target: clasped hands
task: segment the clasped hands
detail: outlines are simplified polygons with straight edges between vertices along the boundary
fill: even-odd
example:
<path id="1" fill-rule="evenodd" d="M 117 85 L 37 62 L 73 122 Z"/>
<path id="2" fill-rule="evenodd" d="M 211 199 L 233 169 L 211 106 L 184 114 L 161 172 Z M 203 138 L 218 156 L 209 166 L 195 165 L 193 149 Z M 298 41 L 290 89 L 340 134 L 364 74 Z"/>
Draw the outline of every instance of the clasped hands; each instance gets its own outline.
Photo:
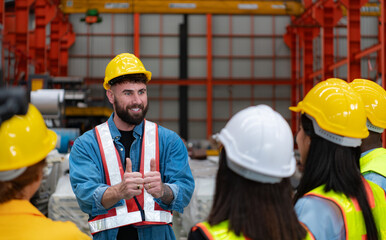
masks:
<path id="1" fill-rule="evenodd" d="M 150 171 L 146 173 L 142 177 L 142 173 L 138 172 L 132 172 L 132 164 L 130 158 L 126 158 L 126 169 L 123 176 L 122 182 L 120 183 L 119 190 L 122 195 L 122 198 L 126 199 L 130 199 L 136 196 L 141 194 L 144 189 L 155 198 L 160 198 L 164 195 L 165 187 L 161 180 L 161 175 L 156 169 L 156 164 L 155 159 L 151 159 L 150 166 Z"/>

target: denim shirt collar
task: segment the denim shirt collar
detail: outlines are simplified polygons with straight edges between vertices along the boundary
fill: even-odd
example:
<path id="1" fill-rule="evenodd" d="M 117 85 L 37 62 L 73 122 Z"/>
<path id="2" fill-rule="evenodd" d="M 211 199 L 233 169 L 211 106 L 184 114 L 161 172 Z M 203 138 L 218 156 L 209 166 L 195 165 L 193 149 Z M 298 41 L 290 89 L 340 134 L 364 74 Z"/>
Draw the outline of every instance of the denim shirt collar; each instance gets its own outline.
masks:
<path id="1" fill-rule="evenodd" d="M 108 125 L 113 139 L 120 139 L 121 135 L 113 120 L 114 116 L 114 113 L 112 113 L 108 120 Z M 133 130 L 135 134 L 134 135 L 137 139 L 137 136 L 141 137 L 142 136 L 143 130 L 144 121 L 143 120 L 140 124 L 135 126 Z"/>

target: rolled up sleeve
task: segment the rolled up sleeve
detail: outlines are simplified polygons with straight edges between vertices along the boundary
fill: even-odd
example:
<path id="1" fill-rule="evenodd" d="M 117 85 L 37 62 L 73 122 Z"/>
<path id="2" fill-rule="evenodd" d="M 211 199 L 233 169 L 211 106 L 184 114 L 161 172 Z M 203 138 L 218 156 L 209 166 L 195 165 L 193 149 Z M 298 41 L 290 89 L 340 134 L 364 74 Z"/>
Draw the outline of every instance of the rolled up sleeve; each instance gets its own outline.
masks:
<path id="1" fill-rule="evenodd" d="M 174 196 L 174 200 L 168 205 L 164 204 L 160 199 L 155 199 L 162 208 L 166 210 L 172 210 L 177 211 L 183 214 L 183 209 L 188 205 L 191 199 L 194 189 L 195 185 L 194 181 L 189 164 L 188 159 L 188 155 L 187 150 L 183 142 L 179 136 L 175 133 L 170 131 L 164 134 L 162 138 L 162 146 L 159 147 L 163 149 L 160 153 L 160 164 L 164 169 L 164 174 L 163 179 L 164 183 L 168 185 L 171 189 Z"/>
<path id="2" fill-rule="evenodd" d="M 87 133 L 76 140 L 71 150 L 69 159 L 70 173 L 70 178 L 71 184 L 79 205 L 82 211 L 92 216 L 96 216 L 102 214 L 106 214 L 109 209 L 105 209 L 101 203 L 101 200 L 104 193 L 109 186 L 105 183 L 104 176 L 103 166 L 100 165 L 99 154 L 95 151 L 99 149 L 93 146 L 93 141 L 91 133 Z M 124 204 L 123 201 L 119 201 L 114 207 Z"/>

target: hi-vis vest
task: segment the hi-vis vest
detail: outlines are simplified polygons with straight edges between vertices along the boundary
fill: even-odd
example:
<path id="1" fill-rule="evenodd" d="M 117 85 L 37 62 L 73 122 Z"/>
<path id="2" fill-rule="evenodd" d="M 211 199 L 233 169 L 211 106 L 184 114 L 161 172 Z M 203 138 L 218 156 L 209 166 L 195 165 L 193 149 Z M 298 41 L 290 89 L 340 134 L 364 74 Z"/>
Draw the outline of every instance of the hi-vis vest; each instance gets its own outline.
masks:
<path id="1" fill-rule="evenodd" d="M 329 200 L 335 203 L 340 209 L 343 215 L 346 238 L 347 240 L 358 239 L 366 239 L 366 228 L 362 212 L 356 199 L 349 198 L 342 193 L 337 193 L 333 191 L 325 192 L 323 187 L 326 185 L 322 185 L 305 194 L 305 196 L 315 196 Z M 366 180 L 363 180 L 365 187 L 369 204 L 372 212 L 378 233 L 379 239 L 386 239 L 386 199 L 385 192 L 376 184 Z"/>
<path id="2" fill-rule="evenodd" d="M 238 236 L 232 231 L 228 230 L 229 221 L 224 221 L 216 225 L 212 226 L 207 222 L 202 222 L 195 225 L 192 229 L 194 232 L 197 228 L 201 229 L 201 232 L 204 233 L 209 240 L 214 240 L 218 239 L 225 240 L 248 240 L 248 238 L 244 237 L 242 233 Z"/>
<path id="3" fill-rule="evenodd" d="M 365 173 L 370 171 L 375 172 L 385 177 L 386 177 L 386 149 L 382 148 L 377 148 L 360 158 L 360 165 L 361 173 Z"/>
<path id="4" fill-rule="evenodd" d="M 249 238 L 245 237 L 244 237 L 242 233 L 238 237 L 233 231 L 229 231 L 228 227 L 229 225 L 229 221 L 227 220 L 216 225 L 212 226 L 207 222 L 205 222 L 197 223 L 192 229 L 193 232 L 197 229 L 201 229 L 201 233 L 205 234 L 206 237 L 210 240 L 249 240 Z M 305 240 L 314 240 L 314 237 L 308 232 L 307 236 L 306 236 Z"/>
<path id="5" fill-rule="evenodd" d="M 125 201 L 124 205 L 110 209 L 107 214 L 100 215 L 89 221 L 90 232 L 94 234 L 98 232 L 131 224 L 138 225 L 170 224 L 172 221 L 172 215 L 170 211 L 163 210 L 154 200 L 152 195 L 148 194 L 145 190 L 142 190 L 142 194 Z M 98 143 L 105 172 L 106 183 L 111 186 L 115 185 L 120 183 L 123 177 L 124 172 L 119 154 L 114 145 L 107 122 L 99 125 L 95 128 L 96 136 Z M 153 157 L 156 161 L 157 169 L 159 172 L 159 154 L 158 127 L 155 123 L 145 120 L 144 123 L 144 130 L 142 144 L 141 161 L 140 172 L 144 174 L 150 171 L 150 161 Z"/>

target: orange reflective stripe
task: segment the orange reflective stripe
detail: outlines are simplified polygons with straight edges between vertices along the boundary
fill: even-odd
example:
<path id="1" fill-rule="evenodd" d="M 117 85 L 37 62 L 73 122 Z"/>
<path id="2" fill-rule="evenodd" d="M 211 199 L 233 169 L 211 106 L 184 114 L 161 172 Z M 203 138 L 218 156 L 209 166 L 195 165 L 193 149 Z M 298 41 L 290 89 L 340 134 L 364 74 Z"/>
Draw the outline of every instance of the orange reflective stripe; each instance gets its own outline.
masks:
<path id="1" fill-rule="evenodd" d="M 356 198 L 350 198 L 353 204 L 356 211 L 361 211 L 361 209 L 358 202 Z"/>
<path id="2" fill-rule="evenodd" d="M 105 173 L 106 183 L 111 186 L 111 184 L 109 176 L 108 168 L 107 168 L 105 156 L 103 148 L 101 147 L 102 145 L 100 136 L 99 132 L 97 128 L 95 128 L 95 130 L 97 141 L 98 143 L 101 156 Z"/>
<path id="3" fill-rule="evenodd" d="M 311 240 L 315 240 L 315 238 L 311 231 L 309 229 L 304 223 L 299 221 L 301 225 L 305 228 L 308 233 L 308 234 L 311 239 Z"/>
<path id="4" fill-rule="evenodd" d="M 203 223 L 197 223 L 196 226 L 202 230 L 209 240 L 215 240 L 209 231 Z"/>
<path id="5" fill-rule="evenodd" d="M 362 178 L 365 188 L 367 196 L 367 199 L 371 208 L 374 208 L 375 206 L 375 202 L 373 193 L 371 188 L 368 182 L 362 177 Z"/>
<path id="6" fill-rule="evenodd" d="M 346 240 L 348 240 L 349 232 L 346 216 L 343 206 L 342 206 L 332 198 L 327 196 L 321 195 L 323 194 L 313 193 L 314 192 L 305 194 L 305 196 L 314 196 L 329 200 L 338 205 L 342 214 L 344 220 L 344 224 L 346 233 Z"/>
<path id="7" fill-rule="evenodd" d="M 371 209 L 373 209 L 375 206 L 375 202 L 373 193 L 371 188 L 367 181 L 362 177 L 362 181 L 365 188 L 365 190 L 368 202 Z M 354 205 L 356 211 L 361 211 L 361 209 L 358 202 L 356 198 L 350 198 Z"/>

